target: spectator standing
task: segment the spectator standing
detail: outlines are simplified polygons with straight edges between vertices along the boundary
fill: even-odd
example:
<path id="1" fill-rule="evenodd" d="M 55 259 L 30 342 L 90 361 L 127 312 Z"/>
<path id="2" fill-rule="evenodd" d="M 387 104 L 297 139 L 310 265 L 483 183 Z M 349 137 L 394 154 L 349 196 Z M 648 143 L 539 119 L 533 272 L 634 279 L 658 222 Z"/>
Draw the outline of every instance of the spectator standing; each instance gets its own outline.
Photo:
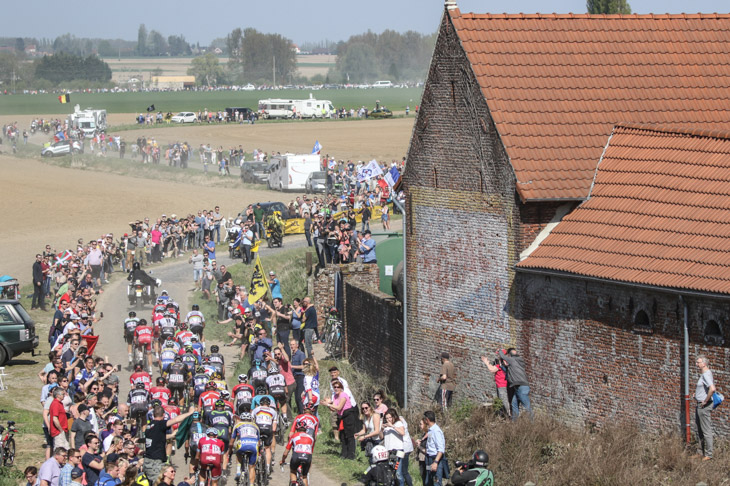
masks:
<path id="1" fill-rule="evenodd" d="M 525 364 L 523 358 L 519 356 L 513 347 L 508 349 L 499 351 L 499 356 L 506 367 L 506 371 L 509 388 L 512 390 L 512 398 L 511 403 L 512 411 L 511 416 L 512 420 L 517 420 L 520 412 L 519 407 L 521 403 L 532 418 L 532 411 L 529 396 L 530 389 L 525 369 Z"/>
<path id="2" fill-rule="evenodd" d="M 220 244 L 220 233 L 222 216 L 220 213 L 220 207 L 215 205 L 214 212 L 212 213 L 213 227 L 211 234 L 211 239 L 213 239 L 213 235 L 215 235 L 215 240 L 216 244 Z"/>
<path id="3" fill-rule="evenodd" d="M 85 444 L 85 438 L 86 434 L 93 431 L 93 427 L 89 420 L 90 409 L 83 403 L 77 406 L 78 417 L 73 422 L 71 429 L 71 443 L 74 448 L 79 449 Z"/>
<path id="4" fill-rule="evenodd" d="M 508 418 L 511 414 L 509 403 L 508 384 L 506 374 L 502 366 L 499 358 L 495 359 L 494 362 L 490 362 L 486 356 L 482 356 L 481 360 L 494 376 L 495 383 L 498 397 L 502 403 L 503 411 Z"/>
<path id="5" fill-rule="evenodd" d="M 375 248 L 376 244 L 375 240 L 372 238 L 370 230 L 365 230 L 362 235 L 358 235 L 359 247 L 359 251 L 362 255 L 363 259 L 363 263 L 372 264 L 376 264 L 377 260 Z"/>
<path id="6" fill-rule="evenodd" d="M 49 408 L 49 430 L 50 434 L 53 439 L 53 444 L 54 448 L 62 448 L 66 450 L 69 446 L 68 441 L 68 421 L 65 409 L 63 405 L 63 399 L 66 393 L 64 389 L 60 387 L 53 388 L 53 400 Z"/>
<path id="7" fill-rule="evenodd" d="M 205 253 L 207 251 L 209 260 L 216 260 L 216 247 L 214 241 L 212 241 L 210 236 L 206 235 L 204 238 L 204 243 L 203 248 Z"/>
<path id="8" fill-rule="evenodd" d="M 40 486 L 59 486 L 59 482 L 61 469 L 65 464 L 68 456 L 67 453 L 67 449 L 62 447 L 56 447 L 53 452 L 53 456 L 46 460 L 42 465 L 39 471 Z"/>
<path id="9" fill-rule="evenodd" d="M 44 277 L 42 267 L 42 255 L 38 254 L 32 268 L 32 276 L 34 292 L 33 295 L 31 309 L 41 308 L 41 310 L 46 311 L 45 300 L 43 293 Z"/>
<path id="10" fill-rule="evenodd" d="M 145 436 L 147 447 L 145 448 L 143 468 L 144 472 L 148 478 L 156 478 L 160 475 L 163 465 L 167 461 L 166 446 L 166 432 L 168 428 L 183 421 L 195 411 L 192 407 L 189 411 L 169 420 L 165 420 L 165 411 L 163 407 L 156 405 L 153 409 L 153 419 L 149 424 L 145 432 Z"/>
<path id="11" fill-rule="evenodd" d="M 697 402 L 696 407 L 696 423 L 703 461 L 712 459 L 713 455 L 713 432 L 711 420 L 711 413 L 713 409 L 713 400 L 712 396 L 716 390 L 714 383 L 712 372 L 709 367 L 709 361 L 706 356 L 702 355 L 697 357 L 696 364 L 700 372 L 700 377 L 697 383 L 695 397 Z"/>
<path id="12" fill-rule="evenodd" d="M 448 465 L 445 456 L 445 438 L 443 432 L 436 423 L 435 413 L 432 411 L 425 411 L 424 416 L 428 429 L 428 434 L 426 446 L 426 477 L 425 486 L 441 486 L 443 478 L 449 476 Z"/>
<path id="13" fill-rule="evenodd" d="M 137 235 L 134 239 L 135 257 L 135 261 L 139 263 L 141 267 L 145 266 L 146 262 L 146 252 L 147 242 L 146 238 L 143 234 L 143 231 L 139 230 L 141 231 L 137 231 Z"/>
<path id="14" fill-rule="evenodd" d="M 455 368 L 450 359 L 449 353 L 443 352 L 441 355 L 441 363 L 442 363 L 439 381 L 441 385 L 441 406 L 444 411 L 451 405 L 452 397 L 455 390 L 456 383 L 455 378 Z"/>
<path id="15" fill-rule="evenodd" d="M 341 457 L 345 459 L 355 459 L 356 453 L 356 445 L 355 435 L 357 428 L 358 416 L 356 407 L 352 402 L 349 395 L 345 392 L 342 384 L 338 378 L 331 381 L 331 387 L 334 392 L 332 398 L 322 402 L 338 416 L 337 429 L 342 424 L 342 430 L 339 435 L 339 439 L 341 443 Z"/>
<path id="16" fill-rule="evenodd" d="M 265 212 L 260 203 L 257 203 L 253 210 L 253 213 L 255 225 L 255 231 L 258 239 L 261 239 L 265 232 L 263 224 L 264 216 Z"/>
<path id="17" fill-rule="evenodd" d="M 313 246 L 311 233 L 312 227 L 312 220 L 309 212 L 304 212 L 304 231 L 308 248 Z"/>
<path id="18" fill-rule="evenodd" d="M 268 283 L 270 287 L 272 299 L 279 299 L 284 300 L 281 292 L 281 286 L 280 282 L 276 276 L 275 272 L 271 271 L 270 270 L 268 279 Z"/>
<path id="19" fill-rule="evenodd" d="M 290 361 L 293 375 L 296 383 L 295 398 L 299 414 L 303 413 L 302 395 L 304 391 L 304 379 L 305 377 L 303 369 L 304 368 L 303 364 L 305 359 L 305 355 L 299 348 L 299 342 L 293 339 L 289 343 L 292 354 Z"/>
<path id="20" fill-rule="evenodd" d="M 315 332 L 317 329 L 317 315 L 316 310 L 312 304 L 311 306 L 311 300 L 309 297 L 305 297 L 302 302 L 302 306 L 304 310 L 303 318 L 305 323 L 304 328 L 304 337 L 306 350 L 308 359 L 313 357 L 312 349 L 312 344 Z"/>
<path id="21" fill-rule="evenodd" d="M 192 254 L 189 259 L 189 263 L 193 265 L 193 272 L 194 286 L 193 290 L 200 290 L 202 287 L 202 279 L 204 264 L 204 257 L 200 255 L 198 249 L 193 249 Z"/>
<path id="22" fill-rule="evenodd" d="M 98 452 L 102 443 L 96 435 L 88 435 L 85 440 L 87 449 L 82 458 L 82 463 L 86 476 L 87 485 L 95 485 L 104 466 L 103 461 L 103 457 Z"/>
<path id="23" fill-rule="evenodd" d="M 72 480 L 72 471 L 80 466 L 82 454 L 79 450 L 75 448 L 70 448 L 67 453 L 67 461 L 65 465 L 61 468 L 59 478 L 59 486 L 71 486 Z"/>

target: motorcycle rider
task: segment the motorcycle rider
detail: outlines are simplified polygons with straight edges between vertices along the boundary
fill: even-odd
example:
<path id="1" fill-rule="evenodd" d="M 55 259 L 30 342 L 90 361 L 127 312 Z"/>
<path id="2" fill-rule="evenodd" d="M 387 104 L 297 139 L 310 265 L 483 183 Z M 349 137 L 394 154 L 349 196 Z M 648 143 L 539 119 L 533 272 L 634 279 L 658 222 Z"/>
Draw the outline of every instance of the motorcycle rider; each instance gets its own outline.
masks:
<path id="1" fill-rule="evenodd" d="M 140 266 L 140 262 L 134 262 L 133 268 L 129 273 L 127 278 L 133 285 L 136 281 L 140 281 L 144 285 L 149 286 L 150 290 L 150 294 L 148 297 L 147 302 L 154 301 L 156 298 L 155 288 L 160 285 L 161 281 L 159 279 L 155 279 L 149 276 Z M 130 286 L 130 292 L 133 292 L 132 288 Z M 130 296 L 134 294 L 130 294 Z"/>
<path id="2" fill-rule="evenodd" d="M 458 468 L 451 477 L 451 481 L 454 486 L 460 486 L 464 485 L 473 486 L 492 486 L 494 482 L 493 472 L 487 468 L 489 460 L 488 454 L 480 449 L 474 452 L 471 460 L 466 464 Z"/>
<path id="3" fill-rule="evenodd" d="M 130 365 L 132 362 L 132 348 L 134 341 L 134 332 L 138 324 L 139 320 L 136 316 L 136 312 L 131 311 L 128 318 L 124 322 L 124 331 L 125 341 L 127 342 L 128 356 L 128 361 Z"/>

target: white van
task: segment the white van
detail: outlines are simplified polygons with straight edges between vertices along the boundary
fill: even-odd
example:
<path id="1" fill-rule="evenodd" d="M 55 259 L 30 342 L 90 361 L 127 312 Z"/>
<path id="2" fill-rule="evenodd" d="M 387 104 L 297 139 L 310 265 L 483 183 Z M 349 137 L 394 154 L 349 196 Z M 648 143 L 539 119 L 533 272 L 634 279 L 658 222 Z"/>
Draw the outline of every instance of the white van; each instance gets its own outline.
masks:
<path id="1" fill-rule="evenodd" d="M 371 86 L 374 88 L 389 88 L 393 87 L 393 83 L 391 81 L 387 80 L 379 80 L 381 81 L 377 81 Z"/>
<path id="2" fill-rule="evenodd" d="M 282 191 L 285 190 L 304 190 L 308 176 L 313 172 L 321 170 L 320 157 L 318 154 L 285 154 L 272 157 L 268 168 L 269 175 L 268 184 L 268 188 Z"/>
<path id="3" fill-rule="evenodd" d="M 268 119 L 272 119 L 281 118 L 286 119 L 293 118 L 294 114 L 294 106 L 292 100 L 278 99 L 268 99 L 264 100 L 259 100 L 258 105 L 258 113 L 261 118 Z"/>

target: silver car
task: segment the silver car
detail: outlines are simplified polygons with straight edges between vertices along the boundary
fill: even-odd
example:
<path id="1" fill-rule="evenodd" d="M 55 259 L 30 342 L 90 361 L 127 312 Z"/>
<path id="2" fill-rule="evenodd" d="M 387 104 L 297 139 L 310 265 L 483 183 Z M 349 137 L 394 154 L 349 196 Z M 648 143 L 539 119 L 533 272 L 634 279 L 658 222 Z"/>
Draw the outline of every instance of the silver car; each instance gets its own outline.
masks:
<path id="1" fill-rule="evenodd" d="M 317 171 L 309 174 L 305 183 L 305 189 L 306 193 L 310 193 L 325 192 L 326 186 L 326 173 L 323 171 Z"/>
<path id="2" fill-rule="evenodd" d="M 59 156 L 71 154 L 72 150 L 76 154 L 84 151 L 80 142 L 76 140 L 62 140 L 43 148 L 40 154 L 45 157 Z"/>

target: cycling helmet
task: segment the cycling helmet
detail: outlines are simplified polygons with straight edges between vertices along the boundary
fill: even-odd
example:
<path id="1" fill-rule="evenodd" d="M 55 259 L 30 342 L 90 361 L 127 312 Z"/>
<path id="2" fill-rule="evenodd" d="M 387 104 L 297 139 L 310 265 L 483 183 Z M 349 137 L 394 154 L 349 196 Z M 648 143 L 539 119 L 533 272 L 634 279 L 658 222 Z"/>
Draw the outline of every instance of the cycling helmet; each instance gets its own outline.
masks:
<path id="1" fill-rule="evenodd" d="M 178 401 L 177 397 L 171 397 L 169 400 L 169 405 L 173 405 L 176 406 L 178 405 Z"/>
<path id="2" fill-rule="evenodd" d="M 273 375 L 275 374 L 279 374 L 280 372 L 278 365 L 277 365 L 272 362 L 271 363 L 269 366 L 269 371 L 268 369 L 269 374 Z"/>
<path id="3" fill-rule="evenodd" d="M 205 368 L 202 366 L 198 366 L 196 370 L 197 373 L 205 373 Z"/>
<path id="4" fill-rule="evenodd" d="M 217 436 L 218 435 L 218 431 L 217 429 L 213 427 L 209 427 L 206 431 L 206 435 L 213 435 Z"/>
<path id="5" fill-rule="evenodd" d="M 249 422 L 253 421 L 253 417 L 251 413 L 252 412 L 242 412 L 239 416 L 240 420 Z"/>
<path id="6" fill-rule="evenodd" d="M 261 361 L 257 359 L 253 361 L 253 367 L 260 367 L 261 365 Z"/>
<path id="7" fill-rule="evenodd" d="M 307 422 L 303 419 L 297 419 L 295 423 L 295 429 L 297 429 L 302 430 L 307 428 Z"/>
<path id="8" fill-rule="evenodd" d="M 266 395 L 267 393 L 267 389 L 265 385 L 261 385 L 257 387 L 256 388 L 256 395 Z"/>
<path id="9" fill-rule="evenodd" d="M 178 355 L 176 355 L 174 359 L 177 362 L 181 362 L 182 360 L 182 356 Z"/>
<path id="10" fill-rule="evenodd" d="M 192 306 L 192 310 L 195 311 L 199 311 L 199 305 L 197 304 L 193 304 Z"/>
<path id="11" fill-rule="evenodd" d="M 215 406 L 216 408 L 221 407 L 225 407 L 225 403 L 224 400 L 220 399 L 218 399 L 217 401 L 216 399 Z"/>
<path id="12" fill-rule="evenodd" d="M 135 372 L 138 372 L 143 371 L 143 367 L 142 363 L 136 363 L 135 366 Z"/>
<path id="13" fill-rule="evenodd" d="M 164 377 L 158 377 L 156 381 L 157 386 L 163 386 L 165 385 L 165 381 Z"/>
<path id="14" fill-rule="evenodd" d="M 230 398 L 230 393 L 229 391 L 224 389 L 220 391 L 221 398 L 225 400 L 226 399 Z"/>
<path id="15" fill-rule="evenodd" d="M 165 295 L 169 296 L 168 292 L 166 290 L 162 290 L 160 295 Z"/>
<path id="16" fill-rule="evenodd" d="M 171 311 L 167 310 L 169 311 L 165 311 L 163 315 L 167 318 L 173 318 L 175 317 L 175 313 Z"/>
<path id="17" fill-rule="evenodd" d="M 164 304 L 164 299 L 160 298 L 158 298 L 156 302 L 158 304 Z"/>
<path id="18" fill-rule="evenodd" d="M 198 342 L 198 338 L 197 335 L 192 335 L 190 339 L 194 342 Z"/>
<path id="19" fill-rule="evenodd" d="M 218 353 L 219 351 L 219 347 L 216 345 L 212 345 L 210 349 L 211 353 Z"/>
<path id="20" fill-rule="evenodd" d="M 139 270 L 140 268 L 140 263 L 138 262 L 134 262 L 133 265 L 133 270 Z"/>
<path id="21" fill-rule="evenodd" d="M 209 364 L 210 362 L 210 358 L 207 356 L 206 355 L 203 359 L 203 363 L 205 364 Z"/>
<path id="22" fill-rule="evenodd" d="M 135 318 L 136 316 L 136 312 L 132 311 L 128 313 L 130 318 Z"/>
<path id="23" fill-rule="evenodd" d="M 135 383 L 135 388 L 138 389 L 144 389 L 145 387 L 145 386 L 144 382 L 140 381 L 139 381 Z"/>
<path id="24" fill-rule="evenodd" d="M 155 399 L 154 401 L 153 399 L 152 406 L 154 407 L 158 406 L 162 406 L 162 404 L 161 400 L 157 399 Z"/>
<path id="25" fill-rule="evenodd" d="M 185 345 L 185 351 L 192 352 L 194 351 L 194 349 L 190 344 L 186 344 L 188 345 Z"/>
<path id="26" fill-rule="evenodd" d="M 241 383 L 247 383 L 248 381 L 248 376 L 245 374 L 239 374 L 238 377 L 238 382 Z"/>
<path id="27" fill-rule="evenodd" d="M 333 315 L 338 313 L 338 311 L 336 307 L 332 307 L 329 309 L 329 313 Z"/>
<path id="28" fill-rule="evenodd" d="M 221 376 L 220 372 L 217 372 L 217 371 L 212 374 L 212 379 L 217 380 L 223 379 L 221 377 Z"/>
<path id="29" fill-rule="evenodd" d="M 205 386 L 206 389 L 215 390 L 216 388 L 216 384 L 213 382 L 207 382 Z"/>
<path id="30" fill-rule="evenodd" d="M 314 410 L 314 406 L 313 403 L 310 402 L 304 405 L 304 410 L 310 412 Z"/>
<path id="31" fill-rule="evenodd" d="M 271 404 L 271 400 L 266 396 L 264 396 L 260 401 L 261 404 L 267 406 Z"/>
<path id="32" fill-rule="evenodd" d="M 198 411 L 194 411 L 196 412 L 193 412 L 192 417 L 193 420 L 200 420 L 200 413 Z"/>
<path id="33" fill-rule="evenodd" d="M 187 325 L 186 322 L 181 322 L 179 325 L 180 330 L 185 330 L 187 329 Z"/>
<path id="34" fill-rule="evenodd" d="M 147 323 L 146 319 L 143 318 L 139 320 L 138 325 L 142 326 L 146 326 L 147 324 Z"/>
<path id="35" fill-rule="evenodd" d="M 371 455 L 373 462 L 381 462 L 389 460 L 389 453 L 387 449 L 382 445 L 377 445 L 371 449 Z"/>
<path id="36" fill-rule="evenodd" d="M 488 454 L 484 450 L 480 450 L 475 451 L 471 462 L 473 465 L 473 467 L 487 467 L 489 460 Z"/>

